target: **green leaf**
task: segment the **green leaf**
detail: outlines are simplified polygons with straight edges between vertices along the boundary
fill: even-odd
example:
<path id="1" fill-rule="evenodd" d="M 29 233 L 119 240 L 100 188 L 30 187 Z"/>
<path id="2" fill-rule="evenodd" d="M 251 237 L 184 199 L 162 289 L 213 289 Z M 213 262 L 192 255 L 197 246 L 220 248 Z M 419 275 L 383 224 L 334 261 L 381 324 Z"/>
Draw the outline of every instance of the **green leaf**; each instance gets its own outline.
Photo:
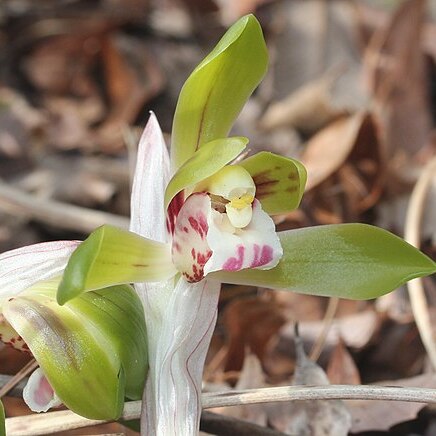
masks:
<path id="1" fill-rule="evenodd" d="M 329 225 L 289 231 L 278 233 L 285 253 L 276 268 L 265 271 L 251 269 L 238 272 L 221 272 L 210 275 L 226 283 L 253 285 L 288 290 L 315 295 L 330 296 L 352 299 L 371 299 L 390 292 L 411 279 L 436 273 L 436 263 L 400 238 L 382 229 L 364 224 L 344 224 L 342 225 Z"/>
<path id="2" fill-rule="evenodd" d="M 236 118 L 246 101 L 266 73 L 268 60 L 267 50 L 260 25 L 254 16 L 248 15 L 237 21 L 226 33 L 214 49 L 195 69 L 185 83 L 181 91 L 177 105 L 173 124 L 171 157 L 173 170 L 177 169 L 187 161 L 195 152 L 200 147 L 213 140 L 226 137 Z"/>
<path id="3" fill-rule="evenodd" d="M 187 187 L 191 187 L 199 182 L 215 173 L 238 156 L 245 148 L 249 139 L 242 137 L 232 137 L 230 138 L 223 138 L 214 140 L 206 144 L 194 153 L 178 170 L 168 184 L 165 194 L 165 208 L 167 208 L 172 199 L 181 191 Z"/>
<path id="4" fill-rule="evenodd" d="M 303 195 L 307 177 L 306 169 L 299 161 L 292 159 L 283 157 L 269 152 L 261 152 L 238 163 L 242 166 L 250 173 L 256 185 L 256 198 L 261 201 L 263 209 L 270 215 L 285 213 L 297 208 Z"/>
<path id="5" fill-rule="evenodd" d="M 0 399 L 0 436 L 6 436 L 5 423 L 5 416 L 4 407 L 2 402 Z"/>
<path id="6" fill-rule="evenodd" d="M 128 284 L 86 293 L 61 307 L 56 301 L 56 290 L 60 279 L 48 281 L 41 282 L 4 304 L 3 313 L 6 319 L 23 338 L 58 396 L 68 408 L 81 415 L 93 419 L 116 419 L 122 414 L 125 396 L 140 400 L 148 367 L 147 352 L 147 338 L 144 314 L 141 302 L 133 289 Z"/>
<path id="7" fill-rule="evenodd" d="M 59 304 L 63 304 L 83 292 L 117 284 L 147 281 L 152 282 L 168 279 L 174 275 L 176 271 L 172 263 L 169 243 L 165 244 L 144 238 L 134 233 L 122 230 L 108 225 L 104 225 L 93 232 L 72 254 L 66 268 L 61 282 L 59 286 L 57 297 Z"/>

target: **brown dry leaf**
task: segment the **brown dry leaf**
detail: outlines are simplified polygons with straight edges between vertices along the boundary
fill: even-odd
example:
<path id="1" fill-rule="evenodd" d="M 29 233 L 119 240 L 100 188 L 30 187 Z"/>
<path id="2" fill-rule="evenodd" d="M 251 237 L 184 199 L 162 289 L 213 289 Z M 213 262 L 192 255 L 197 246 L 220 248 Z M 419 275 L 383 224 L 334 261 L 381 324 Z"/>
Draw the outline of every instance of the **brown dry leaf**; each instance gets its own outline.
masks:
<path id="1" fill-rule="evenodd" d="M 242 368 L 245 355 L 245 348 L 248 347 L 261 361 L 262 359 L 268 342 L 284 323 L 284 319 L 280 305 L 274 301 L 269 301 L 264 298 L 259 297 L 255 298 L 248 298 L 236 300 L 232 302 L 227 306 L 223 315 L 223 321 L 226 327 L 229 337 L 228 352 L 225 367 L 225 371 L 238 370 Z"/>
<path id="2" fill-rule="evenodd" d="M 61 95 L 70 94 L 80 97 L 88 96 L 95 91 L 95 85 L 89 74 L 89 71 L 95 60 L 95 53 L 98 49 L 98 45 L 93 39 L 95 34 L 83 36 L 80 32 L 79 28 L 74 35 L 60 35 L 40 41 L 27 57 L 25 57 L 22 63 L 22 67 L 30 83 L 42 93 L 46 93 L 54 95 Z"/>
<path id="3" fill-rule="evenodd" d="M 366 79 L 375 99 L 375 108 L 382 122 L 384 142 L 386 146 L 386 154 L 390 156 L 398 149 L 404 150 L 410 154 L 414 154 L 427 142 L 432 124 L 428 98 L 428 82 L 425 57 L 422 47 L 422 34 L 424 26 L 425 0 L 407 0 L 401 4 L 390 20 L 387 26 L 376 31 L 372 37 L 365 54 L 365 69 Z"/>
<path id="4" fill-rule="evenodd" d="M 385 319 L 373 340 L 371 349 L 365 358 L 364 363 L 361 367 L 361 374 L 363 379 L 368 382 L 378 382 L 379 380 L 412 377 L 420 373 L 427 359 L 426 353 L 421 341 L 415 323 L 405 324 L 398 324 L 387 319 Z"/>
<path id="5" fill-rule="evenodd" d="M 341 167 L 354 147 L 358 133 L 363 123 L 364 114 L 360 113 L 352 116 L 342 118 L 331 124 L 311 138 L 301 159 L 307 170 L 308 176 L 306 187 L 306 191 L 309 191 L 325 180 Z"/>
<path id="6" fill-rule="evenodd" d="M 415 419 L 418 413 L 426 404 L 405 402 L 389 401 L 345 401 L 352 416 L 352 426 L 351 430 L 353 433 L 364 432 L 373 430 L 382 431 L 386 431 L 391 427 L 399 423 Z M 382 385 L 404 387 L 409 387 L 436 388 L 436 374 L 426 374 L 406 379 L 393 380 L 378 382 L 377 385 Z"/>
<path id="7" fill-rule="evenodd" d="M 330 357 L 327 369 L 327 375 L 331 384 L 347 384 L 356 385 L 361 383 L 359 371 L 350 353 L 346 348 L 342 339 L 339 340 Z"/>
<path id="8" fill-rule="evenodd" d="M 288 404 L 284 403 L 278 404 L 268 404 L 268 419 L 272 427 L 283 432 L 294 435 L 305 436 L 326 436 L 333 435 L 338 436 L 347 435 L 351 425 L 351 416 L 344 403 L 338 400 L 316 400 L 314 401 L 294 401 Z M 323 369 L 307 357 L 303 347 L 302 341 L 297 335 L 296 342 L 297 363 L 293 381 L 293 385 L 328 385 L 329 381 Z"/>
<path id="9" fill-rule="evenodd" d="M 356 25 L 360 41 L 363 48 L 367 46 L 375 31 L 386 25 L 389 19 L 389 15 L 387 11 L 369 4 L 366 2 L 355 2 Z"/>
<path id="10" fill-rule="evenodd" d="M 43 113 L 30 105 L 18 92 L 6 87 L 0 87 L 0 106 L 3 108 L 7 107 L 8 111 L 24 125 L 26 130 L 30 132 L 42 129 L 47 122 Z"/>
<path id="11" fill-rule="evenodd" d="M 110 149 L 119 147 L 122 143 L 123 128 L 127 125 L 132 124 L 145 102 L 156 96 L 164 86 L 164 78 L 150 51 L 138 40 L 120 34 L 102 39 L 101 44 L 101 55 L 110 107 L 108 116 L 104 123 L 96 132 L 96 141 L 106 148 Z"/>
<path id="12" fill-rule="evenodd" d="M 103 115 L 103 103 L 97 95 L 86 99 L 73 99 L 69 97 L 52 97 L 44 99 L 44 103 L 49 115 L 50 122 L 47 131 L 47 140 L 50 145 L 57 149 L 68 150 L 78 148 L 89 148 L 94 144 L 90 136 L 90 124 L 93 123 Z"/>
<path id="13" fill-rule="evenodd" d="M 372 310 L 366 310 L 362 312 L 340 318 L 334 320 L 326 338 L 325 347 L 331 347 L 335 346 L 340 338 L 342 338 L 346 346 L 358 350 L 366 346 L 378 331 L 381 324 L 380 316 Z M 305 340 L 310 343 L 314 343 L 321 333 L 323 326 L 323 321 L 313 321 L 309 322 L 300 322 L 300 331 Z M 293 323 L 288 323 L 280 329 L 279 334 L 280 341 L 278 347 L 282 350 L 289 349 L 294 338 L 294 327 Z"/>
<path id="14" fill-rule="evenodd" d="M 407 193 L 386 199 L 378 205 L 377 209 L 378 215 L 376 224 L 384 228 L 393 229 L 399 234 L 404 234 L 404 229 L 407 207 L 410 200 L 410 188 Z M 436 241 L 436 177 L 433 177 L 432 183 L 426 197 L 425 206 L 420 229 L 421 241 L 429 240 Z M 411 182 L 415 184 L 424 167 L 422 164 L 411 164 L 410 159 L 398 168 L 404 174 L 403 181 L 407 179 Z M 427 162 L 435 152 L 434 151 L 428 155 Z M 408 187 L 411 188 L 412 183 L 408 183 Z M 433 148 L 436 141 L 431 146 Z"/>
<path id="15" fill-rule="evenodd" d="M 414 318 L 405 286 L 403 286 L 395 291 L 378 298 L 375 305 L 376 310 L 394 322 L 401 324 L 407 324 L 413 322 Z"/>
<path id="16" fill-rule="evenodd" d="M 235 387 L 236 390 L 252 389 L 261 388 L 266 386 L 264 372 L 263 372 L 261 363 L 257 357 L 253 354 L 247 354 L 245 358 L 242 370 L 240 374 L 239 379 Z M 267 422 L 267 415 L 264 404 L 255 404 L 232 407 L 226 407 L 214 410 L 225 415 L 251 422 L 261 426 L 265 426 Z"/>
<path id="17" fill-rule="evenodd" d="M 284 127 L 292 127 L 300 131 L 305 134 L 312 134 L 336 118 L 344 114 L 344 110 L 333 106 L 332 98 L 331 94 L 332 88 L 340 73 L 338 69 L 330 71 L 320 78 L 304 85 L 300 88 L 290 94 L 289 96 L 270 105 L 262 117 L 259 122 L 259 127 L 265 131 L 269 131 Z"/>
<path id="18" fill-rule="evenodd" d="M 6 178 L 10 175 L 13 176 L 20 171 L 27 170 L 31 165 L 29 156 L 32 145 L 37 142 L 36 138 L 37 134 L 44 130 L 46 120 L 42 113 L 31 106 L 18 92 L 6 87 L 0 87 L 0 173 L 2 178 Z"/>
<path id="19" fill-rule="evenodd" d="M 323 318 L 328 300 L 326 298 L 293 292 L 276 290 L 278 291 L 274 291 L 274 298 L 283 308 L 283 312 L 286 318 L 286 321 L 291 323 L 302 320 L 309 321 L 318 321 Z"/>
<path id="20" fill-rule="evenodd" d="M 354 19 L 355 15 L 353 2 L 331 2 L 315 0 L 276 2 L 267 5 L 264 9 L 272 18 L 269 22 L 270 26 L 269 30 L 271 45 L 271 66 L 269 79 L 272 84 L 272 100 L 277 101 L 300 88 L 309 82 L 316 80 L 326 72 L 339 66 L 345 67 L 345 71 L 335 85 L 332 94 L 332 103 L 334 107 L 344 108 L 353 112 L 367 103 L 367 96 L 360 80 L 361 68 L 359 52 L 359 43 L 355 30 Z"/>
<path id="21" fill-rule="evenodd" d="M 374 205 L 382 194 L 386 180 L 385 162 L 382 155 L 376 122 L 370 113 L 358 113 L 350 117 L 339 120 L 322 130 L 310 140 L 302 159 L 308 169 L 308 183 L 306 188 L 309 192 L 304 199 L 305 209 L 310 211 L 317 222 L 326 224 L 360 220 L 362 213 Z"/>

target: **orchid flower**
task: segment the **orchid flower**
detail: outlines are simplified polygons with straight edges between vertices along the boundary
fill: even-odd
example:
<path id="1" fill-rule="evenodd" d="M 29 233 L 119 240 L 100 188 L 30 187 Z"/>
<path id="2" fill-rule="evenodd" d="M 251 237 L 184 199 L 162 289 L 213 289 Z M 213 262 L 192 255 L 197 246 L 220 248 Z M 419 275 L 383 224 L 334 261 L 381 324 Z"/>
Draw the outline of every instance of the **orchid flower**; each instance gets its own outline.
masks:
<path id="1" fill-rule="evenodd" d="M 295 160 L 264 152 L 242 159 L 241 154 L 249 141 L 245 138 L 227 136 L 238 113 L 266 72 L 267 54 L 260 26 L 253 16 L 246 16 L 231 27 L 215 48 L 192 73 L 181 91 L 174 119 L 170 156 L 156 117 L 152 114 L 140 140 L 132 192 L 130 232 L 106 225 L 96 230 L 83 243 L 56 243 L 41 256 L 35 248 L 19 249 L 6 272 L 13 290 L 16 282 L 21 289 L 63 273 L 56 295 L 60 310 L 102 289 L 117 289 L 117 295 L 132 283 L 143 304 L 147 335 L 149 366 L 143 401 L 141 433 L 145 435 L 195 435 L 198 431 L 201 409 L 200 397 L 203 366 L 215 323 L 221 282 L 256 285 L 322 295 L 361 299 L 376 297 L 392 290 L 407 280 L 432 273 L 436 270 L 434 262 L 396 236 L 375 227 L 359 224 L 323 226 L 277 233 L 270 215 L 285 213 L 297 207 L 303 194 L 306 177 L 305 167 Z M 63 244 L 63 257 L 53 254 Z M 10 260 L 11 254 L 6 253 L 2 262 Z M 53 385 L 56 395 L 61 387 Z"/>

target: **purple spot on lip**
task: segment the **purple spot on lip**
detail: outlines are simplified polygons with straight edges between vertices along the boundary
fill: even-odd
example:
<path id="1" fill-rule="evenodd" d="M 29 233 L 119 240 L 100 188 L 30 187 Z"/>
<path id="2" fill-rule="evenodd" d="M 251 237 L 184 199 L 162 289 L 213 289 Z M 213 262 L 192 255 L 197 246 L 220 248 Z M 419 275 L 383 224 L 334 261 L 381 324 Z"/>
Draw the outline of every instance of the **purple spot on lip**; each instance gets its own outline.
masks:
<path id="1" fill-rule="evenodd" d="M 254 258 L 251 264 L 250 265 L 251 268 L 254 268 L 262 266 L 267 264 L 272 261 L 273 257 L 273 250 L 271 246 L 265 245 L 263 246 L 259 256 L 259 254 L 260 248 L 258 244 L 254 244 Z"/>
<path id="2" fill-rule="evenodd" d="M 241 269 L 243 264 L 245 250 L 245 246 L 239 245 L 237 249 L 237 259 L 236 257 L 232 257 L 228 259 L 227 259 L 222 268 L 223 270 L 232 271 L 237 271 Z"/>

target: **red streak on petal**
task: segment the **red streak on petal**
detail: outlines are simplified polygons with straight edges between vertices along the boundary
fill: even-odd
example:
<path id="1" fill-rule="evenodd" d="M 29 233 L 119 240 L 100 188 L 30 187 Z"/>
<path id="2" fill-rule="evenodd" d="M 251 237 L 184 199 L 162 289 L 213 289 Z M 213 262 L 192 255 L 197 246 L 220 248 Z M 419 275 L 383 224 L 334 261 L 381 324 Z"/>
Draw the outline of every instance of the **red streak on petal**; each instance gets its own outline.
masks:
<path id="1" fill-rule="evenodd" d="M 236 257 L 232 257 L 228 259 L 227 260 L 224 264 L 222 268 L 223 270 L 232 271 L 236 271 L 240 270 L 243 264 L 243 262 L 245 251 L 245 247 L 241 245 L 240 244 L 237 248 L 237 259 Z"/>
<path id="2" fill-rule="evenodd" d="M 259 258 L 259 246 L 256 244 L 254 247 L 255 254 L 252 262 L 250 265 L 251 268 L 254 268 L 265 265 L 272 261 L 273 257 L 273 250 L 271 246 L 265 245 L 262 247 L 262 250 Z"/>
<path id="3" fill-rule="evenodd" d="M 175 222 L 180 210 L 184 203 L 184 193 L 185 192 L 181 191 L 172 199 L 168 207 L 167 212 L 167 219 L 166 223 L 168 232 L 173 235 L 175 228 Z"/>

